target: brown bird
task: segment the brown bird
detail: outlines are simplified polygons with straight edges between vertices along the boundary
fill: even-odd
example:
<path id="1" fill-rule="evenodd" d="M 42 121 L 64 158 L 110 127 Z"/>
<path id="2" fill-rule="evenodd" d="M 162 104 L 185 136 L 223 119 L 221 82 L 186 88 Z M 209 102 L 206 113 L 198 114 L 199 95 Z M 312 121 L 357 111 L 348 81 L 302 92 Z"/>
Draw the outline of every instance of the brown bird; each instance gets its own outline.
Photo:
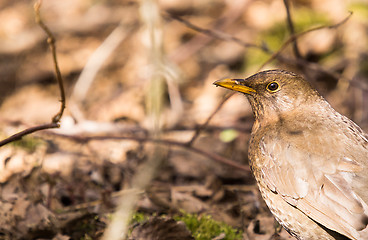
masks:
<path id="1" fill-rule="evenodd" d="M 264 200 L 279 223 L 293 236 L 301 240 L 326 239 L 346 239 L 363 240 L 368 238 L 368 136 L 351 120 L 335 111 L 323 97 L 303 78 L 293 73 L 281 70 L 272 70 L 258 73 L 246 79 L 227 79 L 215 81 L 214 85 L 245 93 L 251 105 L 255 118 L 255 122 L 252 129 L 249 151 L 250 166 Z"/>

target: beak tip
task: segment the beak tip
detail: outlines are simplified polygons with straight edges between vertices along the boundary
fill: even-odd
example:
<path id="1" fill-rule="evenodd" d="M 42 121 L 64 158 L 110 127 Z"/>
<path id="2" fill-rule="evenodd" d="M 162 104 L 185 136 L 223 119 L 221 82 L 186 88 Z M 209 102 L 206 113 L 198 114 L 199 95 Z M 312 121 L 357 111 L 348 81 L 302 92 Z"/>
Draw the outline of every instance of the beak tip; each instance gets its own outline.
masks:
<path id="1" fill-rule="evenodd" d="M 217 80 L 211 84 L 214 84 L 212 85 L 219 86 L 219 82 L 222 80 Z"/>
<path id="2" fill-rule="evenodd" d="M 224 79 L 221 79 L 214 82 L 213 83 L 216 87 L 220 86 L 228 89 L 249 94 L 256 92 L 253 88 L 243 85 L 243 83 L 244 79 L 233 79 L 228 78 Z"/>
<path id="3" fill-rule="evenodd" d="M 213 85 L 220 86 L 225 83 L 228 83 L 233 81 L 233 79 L 225 78 L 226 79 L 222 79 L 216 80 L 217 81 L 213 82 Z"/>

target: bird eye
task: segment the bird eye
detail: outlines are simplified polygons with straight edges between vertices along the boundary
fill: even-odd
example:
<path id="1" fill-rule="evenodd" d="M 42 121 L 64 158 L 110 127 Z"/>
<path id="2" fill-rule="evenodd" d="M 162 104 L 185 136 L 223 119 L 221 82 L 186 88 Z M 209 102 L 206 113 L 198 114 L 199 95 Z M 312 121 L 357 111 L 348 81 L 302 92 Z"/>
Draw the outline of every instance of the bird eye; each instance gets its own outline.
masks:
<path id="1" fill-rule="evenodd" d="M 278 91 L 280 87 L 278 86 L 280 85 L 276 82 L 271 82 L 266 86 L 268 87 L 266 87 L 268 91 L 273 93 L 274 92 Z"/>

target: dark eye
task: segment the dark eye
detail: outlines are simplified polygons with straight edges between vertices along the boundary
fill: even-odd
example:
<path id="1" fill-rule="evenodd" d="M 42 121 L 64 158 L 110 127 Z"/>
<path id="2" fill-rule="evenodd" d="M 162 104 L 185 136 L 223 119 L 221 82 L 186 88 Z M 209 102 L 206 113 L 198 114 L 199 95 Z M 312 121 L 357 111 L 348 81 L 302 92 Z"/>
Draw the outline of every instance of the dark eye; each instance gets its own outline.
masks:
<path id="1" fill-rule="evenodd" d="M 267 86 L 267 90 L 271 92 L 277 92 L 275 91 L 279 90 L 279 84 L 276 82 L 270 82 Z"/>

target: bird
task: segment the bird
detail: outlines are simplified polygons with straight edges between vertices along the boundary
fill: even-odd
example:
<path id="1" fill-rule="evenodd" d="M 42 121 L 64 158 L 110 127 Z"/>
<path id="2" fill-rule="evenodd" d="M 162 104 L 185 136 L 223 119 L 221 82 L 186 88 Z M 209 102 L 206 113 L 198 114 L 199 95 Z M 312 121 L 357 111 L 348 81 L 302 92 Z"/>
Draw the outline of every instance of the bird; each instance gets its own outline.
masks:
<path id="1" fill-rule="evenodd" d="M 363 240 L 368 239 L 368 136 L 360 127 L 347 117 L 337 112 L 318 92 L 309 82 L 299 75 L 288 71 L 276 69 L 257 73 L 245 79 L 221 79 L 212 84 L 242 93 L 249 99 L 255 120 L 252 129 L 248 153 L 249 165 L 263 198 L 274 217 L 291 235 L 300 240 L 331 240 L 340 239 Z"/>

